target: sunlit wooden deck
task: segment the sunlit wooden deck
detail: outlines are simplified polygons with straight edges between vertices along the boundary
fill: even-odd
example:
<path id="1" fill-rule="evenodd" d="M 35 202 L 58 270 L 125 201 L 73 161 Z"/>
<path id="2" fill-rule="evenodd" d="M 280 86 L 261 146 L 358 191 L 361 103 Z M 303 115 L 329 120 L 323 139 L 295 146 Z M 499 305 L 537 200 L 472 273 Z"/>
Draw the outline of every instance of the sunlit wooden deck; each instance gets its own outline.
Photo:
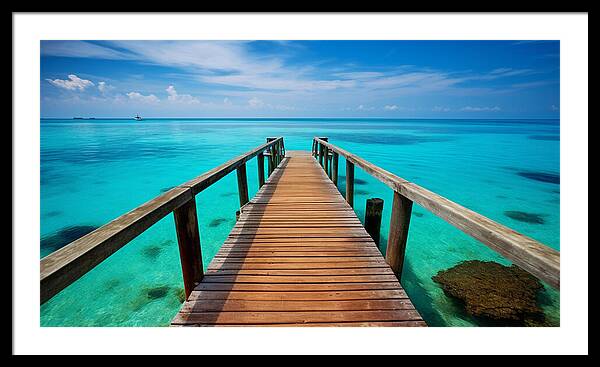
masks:
<path id="1" fill-rule="evenodd" d="M 389 266 L 353 211 L 315 159 L 306 151 L 287 151 L 286 156 L 254 198 L 243 207 L 238 221 L 220 250 L 209 265 L 201 281 L 195 288 L 171 323 L 175 326 L 426 326 Z"/>

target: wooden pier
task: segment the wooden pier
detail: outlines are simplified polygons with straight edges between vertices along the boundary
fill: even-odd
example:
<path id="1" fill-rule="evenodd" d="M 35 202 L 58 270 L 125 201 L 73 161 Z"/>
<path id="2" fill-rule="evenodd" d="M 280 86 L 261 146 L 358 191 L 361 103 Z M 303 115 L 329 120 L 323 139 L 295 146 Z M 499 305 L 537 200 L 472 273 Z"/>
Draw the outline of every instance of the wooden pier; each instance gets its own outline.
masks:
<path id="1" fill-rule="evenodd" d="M 310 153 L 311 152 L 287 152 L 285 158 L 253 200 L 243 207 L 238 221 L 220 250 L 213 259 L 204 276 L 171 324 L 182 326 L 234 325 L 313 326 L 333 325 L 342 326 L 426 326 L 394 274 L 354 212 Z"/>
<path id="2" fill-rule="evenodd" d="M 389 172 L 328 142 L 327 138 L 314 138 L 311 151 L 286 151 L 283 138 L 267 138 L 267 142 L 159 196 L 47 256 L 40 261 L 40 302 L 44 303 L 168 214 L 173 213 L 180 255 L 186 300 L 172 322 L 172 326 L 427 326 L 400 285 L 413 201 L 500 254 L 528 272 L 558 289 L 560 285 L 560 253 L 549 247 Z M 205 270 L 202 263 L 201 244 L 195 195 L 236 170 L 240 205 L 236 224 L 222 247 Z M 368 200 L 364 228 L 353 209 L 355 165 L 392 189 L 394 193 L 385 259 L 377 247 L 383 202 L 379 199 Z M 255 157 L 258 161 L 259 191 L 251 201 L 248 195 L 246 162 Z M 346 195 L 342 196 L 337 189 L 340 155 L 345 159 Z"/>

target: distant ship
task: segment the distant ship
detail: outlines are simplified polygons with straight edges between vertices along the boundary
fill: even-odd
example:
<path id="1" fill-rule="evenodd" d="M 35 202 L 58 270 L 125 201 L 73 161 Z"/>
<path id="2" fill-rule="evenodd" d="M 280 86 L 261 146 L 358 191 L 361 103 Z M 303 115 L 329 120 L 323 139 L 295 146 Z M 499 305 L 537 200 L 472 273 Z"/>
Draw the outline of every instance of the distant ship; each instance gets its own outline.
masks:
<path id="1" fill-rule="evenodd" d="M 134 120 L 139 121 L 143 120 L 142 119 L 141 115 L 140 117 L 139 114 L 135 114 L 137 115 L 134 117 Z"/>

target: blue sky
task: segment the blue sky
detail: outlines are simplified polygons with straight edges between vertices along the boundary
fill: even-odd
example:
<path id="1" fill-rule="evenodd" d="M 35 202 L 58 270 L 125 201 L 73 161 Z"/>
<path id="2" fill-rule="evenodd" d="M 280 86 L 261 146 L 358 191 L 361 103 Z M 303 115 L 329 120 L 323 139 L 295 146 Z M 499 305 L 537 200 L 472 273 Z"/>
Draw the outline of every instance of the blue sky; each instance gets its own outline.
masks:
<path id="1" fill-rule="evenodd" d="M 41 41 L 41 117 L 130 117 L 138 113 L 145 117 L 377 117 L 400 118 L 559 118 L 559 41 L 168 41 Z"/>

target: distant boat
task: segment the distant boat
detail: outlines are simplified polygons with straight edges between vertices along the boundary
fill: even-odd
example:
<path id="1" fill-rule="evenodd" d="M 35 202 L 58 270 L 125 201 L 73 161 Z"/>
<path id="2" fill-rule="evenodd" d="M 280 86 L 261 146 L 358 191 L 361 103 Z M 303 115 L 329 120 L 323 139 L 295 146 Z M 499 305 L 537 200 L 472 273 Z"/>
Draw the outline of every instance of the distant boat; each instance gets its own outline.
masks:
<path id="1" fill-rule="evenodd" d="M 141 115 L 140 117 L 139 114 L 135 114 L 137 115 L 134 117 L 134 120 L 139 121 L 143 120 L 142 119 Z"/>
<path id="2" fill-rule="evenodd" d="M 77 120 L 81 120 L 84 118 L 82 117 L 73 117 L 73 119 Z"/>

